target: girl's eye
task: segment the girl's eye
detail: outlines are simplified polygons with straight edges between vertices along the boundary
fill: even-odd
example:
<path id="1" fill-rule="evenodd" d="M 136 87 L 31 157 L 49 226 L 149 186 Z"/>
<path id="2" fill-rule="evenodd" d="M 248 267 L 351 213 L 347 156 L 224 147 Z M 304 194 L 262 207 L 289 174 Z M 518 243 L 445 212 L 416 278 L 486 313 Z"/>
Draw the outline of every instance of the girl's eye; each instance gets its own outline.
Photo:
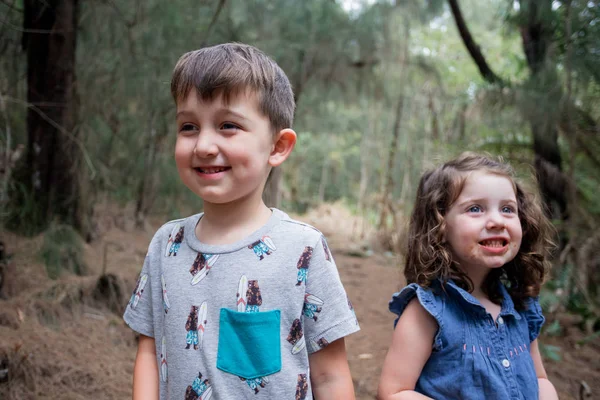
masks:
<path id="1" fill-rule="evenodd" d="M 515 213 L 515 209 L 513 207 L 509 206 L 506 206 L 502 207 L 502 212 L 505 213 Z"/>
<path id="2" fill-rule="evenodd" d="M 477 205 L 472 205 L 474 206 L 469 207 L 467 211 L 473 213 L 478 213 L 482 212 L 482 208 L 481 207 Z"/>

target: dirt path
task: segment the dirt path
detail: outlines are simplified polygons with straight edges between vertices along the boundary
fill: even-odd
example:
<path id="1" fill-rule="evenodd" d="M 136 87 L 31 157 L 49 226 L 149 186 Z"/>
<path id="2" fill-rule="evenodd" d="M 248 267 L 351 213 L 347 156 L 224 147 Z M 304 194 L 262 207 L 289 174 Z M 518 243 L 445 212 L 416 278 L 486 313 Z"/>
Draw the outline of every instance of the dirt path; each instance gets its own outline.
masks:
<path id="1" fill-rule="evenodd" d="M 399 273 L 392 260 L 379 257 L 358 258 L 345 256 L 338 250 L 334 249 L 333 253 L 347 291 L 353 303 L 362 330 L 347 339 L 349 361 L 358 400 L 371 400 L 375 398 L 380 370 L 391 339 L 394 315 L 387 311 L 387 305 L 392 293 L 398 290 L 400 280 Z M 590 342 L 584 346 L 578 346 L 576 342 L 584 336 L 580 333 L 572 332 L 571 336 L 560 338 L 541 338 L 540 342 L 560 346 L 562 361 L 545 360 L 545 367 L 551 380 L 557 389 L 561 400 L 573 399 L 578 400 L 582 379 L 591 388 L 592 398 L 600 398 L 600 339 Z"/>
<path id="2" fill-rule="evenodd" d="M 41 246 L 41 238 L 25 239 L 4 234 L 0 238 L 14 255 L 13 264 L 15 274 L 11 284 L 12 297 L 7 301 L 0 300 L 0 370 L 3 358 L 9 361 L 10 380 L 0 384 L 0 399 L 87 399 L 91 393 L 95 399 L 131 399 L 131 377 L 136 348 L 135 336 L 123 323 L 120 315 L 111 312 L 100 302 L 92 300 L 91 294 L 104 265 L 103 255 L 105 248 L 109 249 L 106 264 L 107 272 L 117 275 L 127 289 L 127 298 L 138 274 L 151 236 L 158 224 L 158 220 L 142 232 L 127 228 L 110 226 L 99 241 L 86 248 L 86 259 L 91 270 L 89 277 L 66 277 L 54 282 L 46 278 L 44 268 L 35 255 Z M 331 209 L 316 212 L 302 218 L 322 230 L 327 236 L 343 281 L 361 325 L 361 331 L 347 338 L 348 355 L 358 400 L 375 399 L 380 369 L 392 335 L 393 315 L 387 311 L 387 303 L 392 293 L 400 288 L 400 273 L 395 259 L 378 254 L 362 257 L 347 255 L 357 253 L 357 244 L 351 240 L 354 225 L 350 215 Z M 583 335 L 572 330 L 566 337 L 541 340 L 562 347 L 562 362 L 546 360 L 546 368 L 562 399 L 579 399 L 580 381 L 585 380 L 592 390 L 593 398 L 600 398 L 600 339 L 593 340 L 582 346 L 575 344 Z"/>

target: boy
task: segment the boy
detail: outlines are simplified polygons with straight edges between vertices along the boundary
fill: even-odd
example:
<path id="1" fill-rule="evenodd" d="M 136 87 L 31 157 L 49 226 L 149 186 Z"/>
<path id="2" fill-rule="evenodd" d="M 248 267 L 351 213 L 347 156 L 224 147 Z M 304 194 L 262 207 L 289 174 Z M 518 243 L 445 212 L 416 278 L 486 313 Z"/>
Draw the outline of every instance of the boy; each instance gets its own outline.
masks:
<path id="1" fill-rule="evenodd" d="M 359 329 L 324 237 L 315 228 L 293 220 L 280 210 L 267 208 L 262 199 L 262 192 L 271 169 L 283 163 L 295 146 L 296 134 L 291 128 L 295 104 L 290 83 L 276 63 L 256 48 L 241 44 L 224 44 L 187 53 L 180 58 L 173 73 L 171 91 L 177 106 L 177 135 L 175 159 L 180 177 L 184 184 L 204 201 L 204 213 L 168 223 L 159 229 L 151 242 L 141 274 L 123 319 L 140 335 L 134 371 L 134 399 L 263 399 L 292 399 L 301 400 L 316 399 L 354 399 L 354 393 L 343 338 Z"/>

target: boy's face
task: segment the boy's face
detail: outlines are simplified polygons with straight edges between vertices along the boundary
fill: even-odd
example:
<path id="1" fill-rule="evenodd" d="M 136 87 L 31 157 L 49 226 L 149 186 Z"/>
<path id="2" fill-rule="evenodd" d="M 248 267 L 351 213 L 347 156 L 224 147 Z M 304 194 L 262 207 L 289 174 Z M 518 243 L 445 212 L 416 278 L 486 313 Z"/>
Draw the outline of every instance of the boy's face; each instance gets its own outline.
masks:
<path id="1" fill-rule="evenodd" d="M 215 95 L 212 100 L 203 101 L 193 88 L 185 99 L 177 103 L 177 139 L 175 149 L 175 158 L 179 174 L 184 184 L 207 203 L 222 204 L 261 198 L 263 187 L 271 167 L 269 158 L 275 146 L 270 121 L 259 111 L 257 97 L 252 94 L 231 95 L 226 105 L 221 94 Z"/>

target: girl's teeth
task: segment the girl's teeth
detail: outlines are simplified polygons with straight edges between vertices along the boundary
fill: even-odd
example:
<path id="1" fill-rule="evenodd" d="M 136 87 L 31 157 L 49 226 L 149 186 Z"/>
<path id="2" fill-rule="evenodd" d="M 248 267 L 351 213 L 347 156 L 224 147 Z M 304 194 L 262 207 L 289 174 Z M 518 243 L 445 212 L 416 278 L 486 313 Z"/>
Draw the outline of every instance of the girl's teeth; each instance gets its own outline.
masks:
<path id="1" fill-rule="evenodd" d="M 483 241 L 482 244 L 487 247 L 503 247 L 504 244 L 503 241 L 499 240 L 493 240 L 489 241 Z"/>

